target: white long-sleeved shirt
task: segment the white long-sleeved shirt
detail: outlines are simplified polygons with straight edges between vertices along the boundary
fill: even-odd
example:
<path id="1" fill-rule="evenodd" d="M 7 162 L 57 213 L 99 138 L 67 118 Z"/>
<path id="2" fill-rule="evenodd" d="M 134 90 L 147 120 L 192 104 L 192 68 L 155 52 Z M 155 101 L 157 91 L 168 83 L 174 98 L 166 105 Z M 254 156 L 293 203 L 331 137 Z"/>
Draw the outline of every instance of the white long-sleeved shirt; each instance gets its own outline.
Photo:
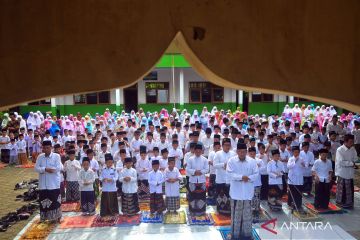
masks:
<path id="1" fill-rule="evenodd" d="M 43 153 L 38 156 L 35 166 L 35 171 L 39 173 L 39 189 L 41 190 L 45 190 L 45 189 L 49 190 L 58 189 L 60 188 L 60 172 L 63 168 L 61 161 L 60 155 L 56 153 L 52 153 L 48 156 L 47 156 Z M 45 171 L 46 168 L 50 168 L 55 170 L 55 172 L 53 173 L 49 173 Z"/>
<path id="2" fill-rule="evenodd" d="M 147 180 L 148 178 L 149 173 L 151 170 L 152 169 L 151 162 L 146 158 L 145 160 L 141 159 L 138 159 L 136 163 L 136 167 L 135 167 L 139 177 L 139 180 Z M 145 170 L 147 171 L 142 171 Z"/>
<path id="3" fill-rule="evenodd" d="M 167 149 L 170 147 L 170 144 L 166 141 L 163 142 L 159 141 L 156 143 L 156 145 L 159 149 L 160 153 L 162 151 L 160 150 Z"/>
<path id="4" fill-rule="evenodd" d="M 209 139 L 206 135 L 201 139 L 201 143 L 202 142 L 205 149 L 204 150 L 204 156 L 208 157 L 209 156 L 209 152 L 210 148 L 214 141 L 212 137 L 210 135 Z"/>
<path id="5" fill-rule="evenodd" d="M 171 171 L 169 168 L 166 169 L 164 173 L 165 177 L 165 192 L 166 196 L 171 197 L 176 197 L 180 196 L 180 190 L 179 192 L 180 187 L 180 183 L 179 182 L 181 181 L 182 177 L 179 171 L 175 166 Z M 168 182 L 166 181 L 170 179 L 177 179 L 179 180 L 173 183 Z"/>
<path id="6" fill-rule="evenodd" d="M 203 156 L 202 155 L 198 157 L 195 155 L 191 157 L 190 157 L 187 163 L 186 171 L 189 176 L 189 182 L 192 183 L 205 183 L 206 181 L 205 174 L 208 173 L 209 169 L 208 160 Z M 200 170 L 202 174 L 200 176 L 196 176 L 194 175 L 196 170 Z"/>
<path id="7" fill-rule="evenodd" d="M 140 138 L 137 140 L 134 138 L 133 138 L 130 144 L 130 148 L 132 153 L 134 157 L 138 155 L 139 155 L 139 151 L 140 147 L 143 143 L 143 142 Z"/>
<path id="8" fill-rule="evenodd" d="M 267 171 L 268 157 L 266 153 L 262 154 L 258 153 L 256 156 L 256 158 L 261 159 L 263 163 L 259 169 L 260 176 L 261 175 L 268 175 Z"/>
<path id="9" fill-rule="evenodd" d="M 284 166 L 284 172 L 287 173 L 288 173 L 287 163 L 289 158 L 291 157 L 290 152 L 285 149 L 283 152 L 280 148 L 279 150 L 280 154 L 280 159 Z"/>
<path id="10" fill-rule="evenodd" d="M 302 169 L 307 166 L 307 162 L 301 157 L 299 155 L 296 159 L 293 155 L 289 160 L 287 166 L 289 170 L 288 177 L 288 184 L 293 185 L 303 185 L 303 176 L 304 170 Z M 304 164 L 305 166 L 301 165 Z"/>
<path id="11" fill-rule="evenodd" d="M 275 160 L 271 160 L 267 165 L 267 172 L 269 176 L 269 185 L 277 185 L 282 184 L 282 177 L 284 170 L 284 165 L 280 160 L 276 161 Z"/>
<path id="12" fill-rule="evenodd" d="M 77 160 L 67 160 L 64 164 L 64 170 L 66 173 L 66 180 L 69 181 L 79 181 L 79 171 L 81 170 L 81 166 L 79 161 Z"/>
<path id="13" fill-rule="evenodd" d="M 133 168 L 124 168 L 121 172 L 119 176 L 119 180 L 123 183 L 122 185 L 122 189 L 123 193 L 125 193 L 129 194 L 136 193 L 138 189 L 137 180 L 137 173 L 135 169 Z M 125 176 L 126 177 L 130 177 L 130 181 L 128 182 L 124 181 Z"/>
<path id="14" fill-rule="evenodd" d="M 344 145 L 342 145 L 342 146 L 338 148 L 336 152 L 335 171 L 335 175 L 345 179 L 353 179 L 354 177 L 354 163 L 357 159 L 357 153 L 354 147 L 348 148 Z"/>
<path id="15" fill-rule="evenodd" d="M 326 161 L 322 161 L 321 159 L 317 159 L 314 164 L 312 168 L 312 172 L 313 170 L 319 178 L 319 181 L 328 183 L 330 182 L 330 178 L 329 172 L 332 172 L 332 164 L 330 159 L 326 159 Z"/>
<path id="16" fill-rule="evenodd" d="M 168 156 L 171 157 L 175 157 L 175 165 L 179 170 L 181 167 L 181 160 L 183 157 L 183 153 L 181 149 L 179 147 L 175 149 L 172 146 L 170 149 L 169 147 L 169 152 Z"/>
<path id="17" fill-rule="evenodd" d="M 23 138 L 23 140 L 20 140 L 16 142 L 17 147 L 18 149 L 18 153 L 26 153 L 26 142 Z"/>
<path id="18" fill-rule="evenodd" d="M 99 178 L 98 175 L 99 177 L 98 173 L 99 169 L 100 169 L 98 161 L 93 158 L 93 159 L 90 160 L 90 167 L 94 172 L 97 180 Z"/>
<path id="19" fill-rule="evenodd" d="M 219 151 L 215 154 L 213 168 L 214 166 L 216 177 L 216 183 L 220 184 L 223 183 L 229 183 L 229 181 L 227 177 L 226 166 L 227 163 L 230 158 L 236 155 L 235 152 L 231 151 L 225 152 L 222 150 L 220 151 Z"/>
<path id="20" fill-rule="evenodd" d="M 216 174 L 216 171 L 213 165 L 210 165 L 211 160 L 213 164 L 214 162 L 214 160 L 216 152 L 213 150 L 209 152 L 208 160 L 209 162 L 209 173 L 212 174 Z"/>
<path id="21" fill-rule="evenodd" d="M 264 168 L 264 164 L 265 165 L 263 161 L 261 159 L 257 158 L 256 158 L 252 160 L 256 161 L 259 171 L 260 171 L 261 168 Z M 259 173 L 258 176 L 254 181 L 254 187 L 258 187 L 262 186 L 261 180 L 261 176 Z M 266 164 L 265 169 L 267 166 Z"/>
<path id="22" fill-rule="evenodd" d="M 100 181 L 102 181 L 102 191 L 105 192 L 116 192 L 117 190 L 116 184 L 116 180 L 118 180 L 118 174 L 115 168 L 111 167 L 112 168 L 105 167 L 104 169 L 103 167 L 101 174 L 99 178 Z M 105 182 L 104 179 L 110 179 L 113 181 L 109 182 Z"/>
<path id="23" fill-rule="evenodd" d="M 162 193 L 162 183 L 166 182 L 165 181 L 165 178 L 163 173 L 159 170 L 156 171 L 156 173 L 153 169 L 149 174 L 149 179 L 148 179 L 150 191 L 150 193 Z"/>
<path id="24" fill-rule="evenodd" d="M 79 187 L 80 191 L 93 191 L 93 184 L 95 180 L 95 173 L 89 168 L 88 170 L 82 169 L 80 170 L 79 177 Z M 88 184 L 85 184 L 86 183 Z"/>
<path id="25" fill-rule="evenodd" d="M 162 168 L 164 172 L 168 166 L 168 159 L 159 158 L 161 159 L 159 160 L 160 166 L 160 171 Z"/>
<path id="26" fill-rule="evenodd" d="M 240 161 L 239 156 L 235 156 L 230 158 L 227 165 L 227 171 L 230 182 L 230 197 L 235 200 L 252 200 L 254 193 L 254 182 L 257 178 L 259 174 L 258 168 L 256 162 L 247 155 L 244 161 Z M 249 177 L 249 181 L 246 182 L 242 180 L 243 175 Z"/>
<path id="27" fill-rule="evenodd" d="M 304 159 L 305 162 L 307 162 L 306 167 L 303 168 L 303 176 L 307 177 L 312 176 L 312 166 L 313 166 L 315 161 L 314 156 L 314 154 L 310 151 L 304 152 L 306 151 L 301 151 L 300 153 L 300 157 Z"/>

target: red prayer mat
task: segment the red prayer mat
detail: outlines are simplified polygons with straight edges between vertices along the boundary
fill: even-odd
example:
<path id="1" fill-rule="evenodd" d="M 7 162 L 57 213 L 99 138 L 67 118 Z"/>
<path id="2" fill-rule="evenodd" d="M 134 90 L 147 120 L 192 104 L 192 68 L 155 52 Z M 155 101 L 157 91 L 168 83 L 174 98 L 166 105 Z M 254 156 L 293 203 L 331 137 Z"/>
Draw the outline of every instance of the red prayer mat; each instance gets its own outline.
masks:
<path id="1" fill-rule="evenodd" d="M 0 169 L 2 168 L 6 168 L 4 167 L 8 166 L 8 164 L 2 163 L 0 163 Z"/>
<path id="2" fill-rule="evenodd" d="M 306 203 L 305 206 L 312 211 L 314 211 L 316 213 L 322 214 L 331 213 L 342 212 L 342 208 L 341 208 L 334 204 L 330 202 L 328 206 L 328 209 L 316 209 L 312 203 Z"/>
<path id="3" fill-rule="evenodd" d="M 115 226 L 116 222 L 117 224 L 118 216 L 113 216 L 101 217 L 100 215 L 96 215 L 96 216 L 91 226 L 92 227 L 108 227 Z"/>
<path id="4" fill-rule="evenodd" d="M 181 175 L 186 175 L 186 170 L 184 169 L 180 169 L 179 171 Z"/>
<path id="5" fill-rule="evenodd" d="M 65 216 L 59 227 L 60 229 L 75 228 L 90 228 L 93 222 L 94 222 L 95 216 Z"/>
<path id="6" fill-rule="evenodd" d="M 125 215 L 119 216 L 115 225 L 118 227 L 122 227 L 135 226 L 140 224 L 140 221 L 141 215 L 137 214 L 138 215 L 131 216 L 127 216 Z"/>
<path id="7" fill-rule="evenodd" d="M 18 165 L 14 167 L 18 168 L 34 168 L 35 164 L 33 163 L 28 163 L 30 164 L 22 165 Z"/>

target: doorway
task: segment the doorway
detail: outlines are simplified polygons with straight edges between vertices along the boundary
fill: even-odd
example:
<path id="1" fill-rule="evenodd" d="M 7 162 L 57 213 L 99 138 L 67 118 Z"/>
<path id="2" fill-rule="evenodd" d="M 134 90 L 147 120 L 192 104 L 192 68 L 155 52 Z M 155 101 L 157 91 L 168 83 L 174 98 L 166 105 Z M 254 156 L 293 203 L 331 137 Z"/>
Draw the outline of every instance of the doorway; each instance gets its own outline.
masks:
<path id="1" fill-rule="evenodd" d="M 249 107 L 249 92 L 245 92 L 244 90 L 243 95 L 243 107 L 242 105 L 243 109 L 243 113 L 244 112 L 248 113 Z"/>
<path id="2" fill-rule="evenodd" d="M 138 88 L 137 84 L 135 84 L 131 86 L 123 89 L 124 97 L 124 109 L 126 113 L 130 113 L 132 109 L 133 110 L 136 112 L 138 111 Z"/>

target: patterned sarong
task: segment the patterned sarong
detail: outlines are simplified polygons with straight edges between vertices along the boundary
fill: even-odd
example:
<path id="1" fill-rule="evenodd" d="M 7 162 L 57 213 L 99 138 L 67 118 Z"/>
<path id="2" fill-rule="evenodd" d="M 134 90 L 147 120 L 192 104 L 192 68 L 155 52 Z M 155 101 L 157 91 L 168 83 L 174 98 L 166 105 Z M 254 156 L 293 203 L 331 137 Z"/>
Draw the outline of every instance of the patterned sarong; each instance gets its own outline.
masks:
<path id="1" fill-rule="evenodd" d="M 191 214 L 191 215 L 198 216 L 204 215 L 206 211 L 206 184 L 204 183 L 189 183 L 190 194 L 189 195 L 189 210 Z"/>

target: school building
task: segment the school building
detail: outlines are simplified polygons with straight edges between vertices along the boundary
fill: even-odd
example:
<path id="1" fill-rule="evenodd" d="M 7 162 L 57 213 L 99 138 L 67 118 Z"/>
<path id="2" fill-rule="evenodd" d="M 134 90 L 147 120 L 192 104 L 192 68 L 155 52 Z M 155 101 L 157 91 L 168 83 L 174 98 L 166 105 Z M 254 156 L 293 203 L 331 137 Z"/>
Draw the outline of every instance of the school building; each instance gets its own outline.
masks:
<path id="1" fill-rule="evenodd" d="M 267 94 L 256 92 L 247 92 L 240 90 L 225 88 L 212 83 L 198 75 L 181 54 L 165 54 L 156 65 L 156 67 L 147 76 L 140 80 L 130 87 L 113 89 L 106 91 L 74 95 L 67 95 L 24 104 L 14 109 L 20 113 L 26 115 L 31 111 L 51 112 L 57 115 L 62 115 L 75 114 L 79 112 L 83 114 L 89 113 L 93 114 L 98 113 L 103 113 L 106 108 L 119 112 L 124 109 L 127 112 L 141 108 L 145 111 L 159 111 L 163 108 L 170 110 L 175 107 L 177 109 L 186 109 L 192 113 L 194 109 L 201 111 L 203 106 L 207 106 L 209 111 L 216 105 L 219 111 L 221 109 L 234 111 L 238 108 L 251 114 L 271 114 L 275 113 L 280 114 L 287 102 L 291 105 L 296 103 L 303 104 L 320 104 L 315 102 L 291 96 Z"/>

